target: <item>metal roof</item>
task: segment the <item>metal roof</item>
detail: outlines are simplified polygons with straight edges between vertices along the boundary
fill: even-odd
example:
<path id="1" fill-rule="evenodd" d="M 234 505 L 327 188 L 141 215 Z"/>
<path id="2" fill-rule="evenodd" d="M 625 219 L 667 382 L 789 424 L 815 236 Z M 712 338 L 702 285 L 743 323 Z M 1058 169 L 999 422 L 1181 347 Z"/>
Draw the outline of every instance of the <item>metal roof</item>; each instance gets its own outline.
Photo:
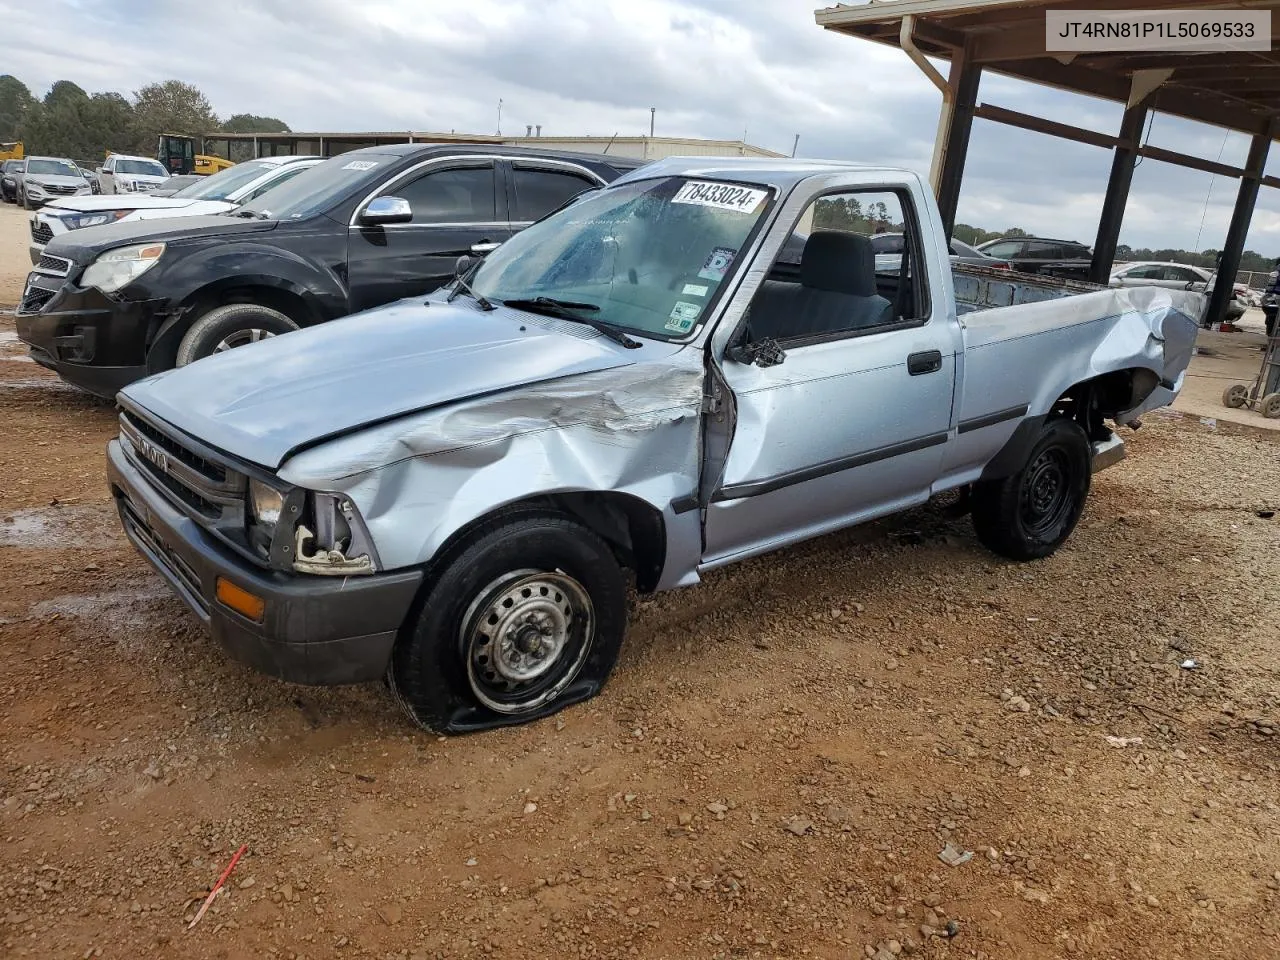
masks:
<path id="1" fill-rule="evenodd" d="M 903 17 L 913 17 L 914 44 L 926 54 L 950 60 L 961 50 L 985 70 L 1124 103 L 1135 88 L 1147 84 L 1157 88 L 1150 105 L 1160 112 L 1251 133 L 1263 133 L 1280 111 L 1280 15 L 1280 0 L 977 0 L 882 0 L 855 6 L 841 5 L 815 11 L 816 24 L 830 30 L 901 48 Z M 1272 11 L 1272 51 L 1079 53 L 1050 55 L 1045 52 L 1045 10 L 1168 10 L 1181 8 L 1199 10 L 1231 9 Z"/>

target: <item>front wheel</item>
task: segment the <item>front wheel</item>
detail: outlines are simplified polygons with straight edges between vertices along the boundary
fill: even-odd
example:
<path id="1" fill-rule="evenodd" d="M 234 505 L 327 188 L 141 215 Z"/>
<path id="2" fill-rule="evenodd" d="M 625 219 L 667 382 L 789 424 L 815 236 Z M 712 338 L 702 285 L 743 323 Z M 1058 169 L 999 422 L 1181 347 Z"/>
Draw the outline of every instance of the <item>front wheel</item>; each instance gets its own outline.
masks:
<path id="1" fill-rule="evenodd" d="M 456 733 L 526 722 L 596 695 L 612 671 L 624 636 L 627 616 L 626 579 L 609 546 L 592 531 L 565 516 L 551 514 L 499 516 L 476 530 L 455 550 L 431 584 L 419 612 L 395 647 L 387 676 L 392 693 L 412 722 L 433 731 Z"/>
<path id="2" fill-rule="evenodd" d="M 1053 553 L 1071 534 L 1082 513 L 1090 487 L 1092 467 L 1090 445 L 1084 429 L 1073 420 L 1053 419 L 1046 422 L 1023 467 L 1011 476 L 975 484 L 973 495 L 973 523 L 979 540 L 995 553 L 1017 560 L 1038 559 Z"/>
<path id="3" fill-rule="evenodd" d="M 176 366 L 183 366 L 210 355 L 250 344 L 298 329 L 298 325 L 283 313 L 261 305 L 249 303 L 235 303 L 213 309 L 196 320 L 184 336 L 178 348 Z"/>

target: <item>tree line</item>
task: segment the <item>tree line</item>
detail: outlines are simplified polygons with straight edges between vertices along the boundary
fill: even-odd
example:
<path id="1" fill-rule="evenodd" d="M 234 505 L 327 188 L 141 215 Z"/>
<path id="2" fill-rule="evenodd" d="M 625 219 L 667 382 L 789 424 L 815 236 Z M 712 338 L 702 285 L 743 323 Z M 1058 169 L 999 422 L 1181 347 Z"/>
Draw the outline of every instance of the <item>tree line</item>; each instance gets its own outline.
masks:
<path id="1" fill-rule="evenodd" d="M 289 126 L 277 118 L 237 113 L 221 121 L 198 87 L 175 79 L 146 85 L 128 97 L 116 92 L 89 93 L 69 80 L 56 81 L 42 98 L 35 97 L 27 86 L 15 76 L 0 74 L 0 142 L 22 140 L 26 154 L 59 156 L 81 161 L 101 162 L 108 152 L 155 156 L 160 134 L 209 135 L 217 132 L 246 133 L 290 132 Z"/>
<path id="2" fill-rule="evenodd" d="M 1210 269 L 1215 267 L 1219 249 L 1207 249 L 1198 253 L 1175 248 L 1136 248 L 1123 244 L 1117 246 L 1116 262 L 1158 261 L 1178 263 Z M 953 231 L 953 237 L 974 246 L 992 239 L 1024 237 L 1032 235 L 1020 228 L 1011 228 L 1007 230 L 994 232 L 965 224 L 956 224 Z M 1276 259 L 1247 249 L 1241 256 L 1240 270 L 1252 272 L 1268 272 L 1275 267 Z"/>

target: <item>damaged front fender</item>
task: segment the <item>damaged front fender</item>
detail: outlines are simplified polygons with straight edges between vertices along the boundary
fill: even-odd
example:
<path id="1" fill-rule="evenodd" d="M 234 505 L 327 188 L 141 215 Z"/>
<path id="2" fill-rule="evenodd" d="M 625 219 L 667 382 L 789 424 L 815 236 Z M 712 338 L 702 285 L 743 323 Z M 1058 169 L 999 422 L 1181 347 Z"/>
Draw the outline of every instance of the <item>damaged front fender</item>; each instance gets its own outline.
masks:
<path id="1" fill-rule="evenodd" d="M 283 480 L 300 486 L 345 494 L 356 504 L 385 570 L 426 563 L 457 531 L 507 505 L 547 495 L 583 492 L 629 494 L 665 515 L 668 559 L 679 554 L 683 561 L 664 567 L 663 584 L 687 577 L 699 560 L 700 534 L 698 513 L 675 514 L 670 504 L 696 492 L 700 459 L 700 422 L 704 376 L 700 354 L 691 350 L 652 362 L 567 377 L 452 404 L 338 438 L 294 456 L 279 470 Z"/>

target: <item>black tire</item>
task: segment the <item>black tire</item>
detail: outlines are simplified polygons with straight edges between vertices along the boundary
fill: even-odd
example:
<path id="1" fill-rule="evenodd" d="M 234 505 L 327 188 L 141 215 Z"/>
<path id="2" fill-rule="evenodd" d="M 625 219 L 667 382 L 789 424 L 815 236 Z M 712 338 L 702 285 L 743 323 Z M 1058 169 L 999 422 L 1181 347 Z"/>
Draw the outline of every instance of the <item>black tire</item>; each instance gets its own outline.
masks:
<path id="1" fill-rule="evenodd" d="M 24 209 L 28 211 L 35 211 L 37 208 L 31 204 L 30 200 L 25 191 L 21 195 L 21 204 Z"/>
<path id="2" fill-rule="evenodd" d="M 229 344 L 228 348 L 253 342 L 254 331 L 263 334 L 258 339 L 280 335 L 299 329 L 298 325 L 283 313 L 265 306 L 249 303 L 236 303 L 222 306 L 209 311 L 194 322 L 182 339 L 177 352 L 176 365 L 180 367 L 219 351 L 223 344 Z M 246 343 L 234 342 L 243 337 Z"/>
<path id="3" fill-rule="evenodd" d="M 555 514 L 502 515 L 472 531 L 437 569 L 415 616 L 411 618 L 394 650 L 386 679 L 394 698 L 414 723 L 438 733 L 461 733 L 520 723 L 549 715 L 596 695 L 612 672 L 626 631 L 628 584 L 609 546 L 595 533 L 566 516 Z M 520 673 L 542 670 L 526 679 Z"/>
<path id="4" fill-rule="evenodd" d="M 1082 514 L 1091 484 L 1092 456 L 1090 443 L 1084 429 L 1076 421 L 1058 418 L 1046 422 L 1023 467 L 1009 477 L 975 484 L 972 502 L 973 524 L 979 540 L 993 552 L 1020 562 L 1049 556 L 1068 538 Z"/>
<path id="5" fill-rule="evenodd" d="M 1275 331 L 1277 314 L 1277 310 L 1264 310 L 1266 336 L 1271 337 L 1275 335 Z"/>

